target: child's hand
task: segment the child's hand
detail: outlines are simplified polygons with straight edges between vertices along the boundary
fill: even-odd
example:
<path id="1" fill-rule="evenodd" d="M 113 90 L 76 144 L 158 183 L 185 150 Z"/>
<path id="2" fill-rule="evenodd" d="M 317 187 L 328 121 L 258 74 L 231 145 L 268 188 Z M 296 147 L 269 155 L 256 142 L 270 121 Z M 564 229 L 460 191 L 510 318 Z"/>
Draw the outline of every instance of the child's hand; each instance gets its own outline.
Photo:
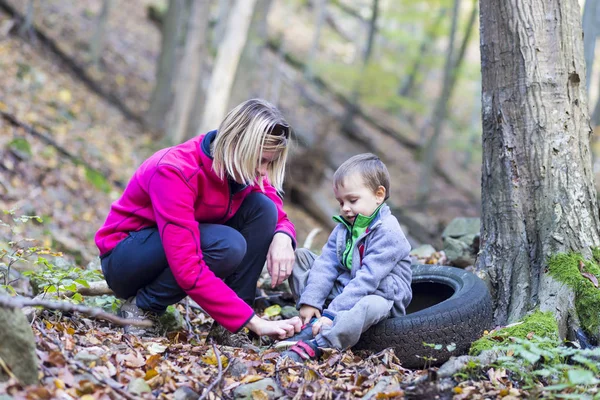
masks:
<path id="1" fill-rule="evenodd" d="M 334 323 L 333 322 L 332 320 L 326 317 L 320 317 L 318 321 L 313 324 L 312 329 L 313 336 L 316 336 L 321 330 L 323 326 L 330 326 Z"/>
<path id="2" fill-rule="evenodd" d="M 305 304 L 306 305 L 302 305 L 299 311 L 300 318 L 302 319 L 302 323 L 305 324 L 309 323 L 313 317 L 319 318 L 322 316 L 321 315 L 320 311 L 316 308 Z"/>

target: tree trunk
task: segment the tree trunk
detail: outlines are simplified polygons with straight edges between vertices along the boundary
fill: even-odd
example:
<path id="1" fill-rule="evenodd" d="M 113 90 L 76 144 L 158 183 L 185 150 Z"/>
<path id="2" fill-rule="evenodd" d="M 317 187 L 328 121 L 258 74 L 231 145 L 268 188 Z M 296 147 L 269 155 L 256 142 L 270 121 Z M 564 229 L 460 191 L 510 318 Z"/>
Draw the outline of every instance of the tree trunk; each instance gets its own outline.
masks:
<path id="1" fill-rule="evenodd" d="M 256 0 L 256 4 L 254 8 L 248 32 L 246 43 L 242 52 L 237 70 L 228 105 L 232 107 L 250 98 L 259 97 L 264 98 L 269 81 L 274 78 L 268 75 L 269 69 L 265 67 L 265 52 L 267 51 L 266 44 L 268 39 L 267 18 L 272 4 L 272 0 Z"/>
<path id="2" fill-rule="evenodd" d="M 315 13 L 315 29 L 312 40 L 311 46 L 308 53 L 304 72 L 306 79 L 311 80 L 313 76 L 313 64 L 316 57 L 318 51 L 322 28 L 325 21 L 327 0 L 316 0 Z"/>
<path id="3" fill-rule="evenodd" d="M 352 130 L 353 118 L 359 101 L 360 93 L 360 89 L 364 73 L 367 67 L 371 57 L 377 29 L 377 23 L 379 12 L 379 0 L 373 0 L 372 10 L 367 39 L 363 55 L 360 72 L 358 77 L 354 84 L 354 87 L 351 94 L 350 101 L 346 107 L 344 121 L 342 125 L 343 130 L 351 132 Z"/>
<path id="4" fill-rule="evenodd" d="M 256 0 L 237 0 L 230 12 L 227 24 L 227 31 L 219 48 L 207 93 L 206 105 L 204 111 L 202 121 L 198 135 L 213 129 L 217 129 L 226 112 L 233 82 L 235 77 L 241 54 L 247 39 L 248 32 Z"/>
<path id="5" fill-rule="evenodd" d="M 35 0 L 29 0 L 27 6 L 26 14 L 25 15 L 23 24 L 19 27 L 19 34 L 24 37 L 27 33 L 32 38 L 34 32 L 33 25 L 34 25 L 35 3 L 34 5 Z"/>
<path id="6" fill-rule="evenodd" d="M 586 67 L 586 80 L 588 92 L 589 94 L 589 87 L 591 80 L 591 75 L 593 70 L 595 49 L 598 33 L 597 25 L 598 23 L 598 16 L 597 14 L 599 10 L 597 8 L 598 0 L 586 0 L 583 13 L 584 52 Z"/>
<path id="7" fill-rule="evenodd" d="M 187 26 L 186 40 L 183 54 L 174 83 L 174 100 L 167 116 L 167 132 L 171 143 L 176 144 L 187 139 L 187 126 L 193 112 L 194 101 L 200 78 L 205 52 L 205 41 L 208 23 L 210 3 L 208 0 L 194 0 L 191 4 Z"/>
<path id="8" fill-rule="evenodd" d="M 591 133 L 587 100 L 580 9 L 577 0 L 480 0 L 481 39 L 483 151 L 482 182 L 482 243 L 476 267 L 489 279 L 495 303 L 495 320 L 497 324 L 515 321 L 534 308 L 554 311 L 560 324 L 571 323 L 574 310 L 560 303 L 560 292 L 566 286 L 557 284 L 545 271 L 548 256 L 558 252 L 575 251 L 590 255 L 589 247 L 600 244 L 598 206 L 592 171 L 589 141 Z"/>
<path id="9" fill-rule="evenodd" d="M 213 30 L 212 41 L 212 49 L 218 50 L 219 47 L 226 31 L 227 25 L 228 14 L 231 7 L 232 0 L 218 0 L 217 14 L 216 23 Z"/>
<path id="10" fill-rule="evenodd" d="M 453 19 L 449 46 L 446 63 L 442 92 L 436 104 L 433 115 L 433 129 L 422 151 L 423 158 L 422 163 L 422 168 L 418 193 L 418 200 L 421 204 L 425 204 L 425 201 L 430 192 L 433 167 L 435 163 L 439 139 L 441 135 L 443 124 L 446 118 L 448 108 L 457 79 L 459 69 L 463 62 L 474 25 L 477 13 L 477 2 L 473 0 L 473 8 L 468 22 L 463 40 L 457 56 L 453 57 L 453 44 L 458 16 L 459 1 L 457 0 L 454 7 L 453 14 Z M 424 137 L 429 125 L 428 122 L 422 131 L 422 136 Z"/>
<path id="11" fill-rule="evenodd" d="M 428 28 L 419 48 L 418 54 L 414 61 L 413 61 L 408 73 L 406 74 L 398 91 L 398 96 L 410 98 L 414 96 L 417 88 L 416 84 L 419 76 L 423 76 L 423 65 L 426 56 L 429 51 L 430 46 L 434 45 L 437 38 L 436 32 L 447 12 L 447 8 L 443 7 L 439 11 L 436 17 Z"/>
<path id="12" fill-rule="evenodd" d="M 175 70 L 177 66 L 177 51 L 182 28 L 185 24 L 185 0 L 170 0 L 162 31 L 161 51 L 158 62 L 155 87 L 152 96 L 148 111 L 146 112 L 145 121 L 149 128 L 161 136 L 165 133 L 165 117 L 169 109 L 173 99 L 173 93 L 172 86 Z"/>
<path id="13" fill-rule="evenodd" d="M 90 47 L 91 61 L 93 66 L 97 68 L 99 63 L 100 55 L 104 46 L 104 42 L 106 33 L 106 28 L 111 7 L 112 3 L 112 0 L 104 0 L 101 11 L 98 17 L 97 22 L 96 29 L 90 43 Z"/>

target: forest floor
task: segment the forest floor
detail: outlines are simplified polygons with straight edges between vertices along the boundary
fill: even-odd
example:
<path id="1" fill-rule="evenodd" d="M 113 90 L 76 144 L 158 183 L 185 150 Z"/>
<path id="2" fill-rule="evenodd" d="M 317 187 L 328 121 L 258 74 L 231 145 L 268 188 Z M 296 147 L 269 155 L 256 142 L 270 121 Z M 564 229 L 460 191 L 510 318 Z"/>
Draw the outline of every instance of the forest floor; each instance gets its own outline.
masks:
<path id="1" fill-rule="evenodd" d="M 39 215 L 44 223 L 32 221 L 25 224 L 8 221 L 13 232 L 2 232 L 2 238 L 33 238 L 41 246 L 64 252 L 68 263 L 97 269 L 97 254 L 92 237 L 108 211 L 137 165 L 161 145 L 130 116 L 140 116 L 147 106 L 151 92 L 160 38 L 159 30 L 146 20 L 144 5 L 150 1 L 121 2 L 115 12 L 100 70 L 91 67 L 84 51 L 100 1 L 86 0 L 66 5 L 56 0 L 35 3 L 44 9 L 37 13 L 35 24 L 69 59 L 62 58 L 35 34 L 15 35 L 12 16 L 0 11 L 0 146 L 0 209 L 15 209 L 16 215 Z M 389 351 L 376 355 L 330 352 L 324 361 L 298 366 L 277 364 L 277 353 L 267 344 L 262 344 L 257 351 L 212 345 L 203 340 L 212 321 L 198 310 L 179 304 L 178 308 L 187 321 L 187 328 L 160 338 L 143 339 L 124 334 L 120 327 L 79 315 L 45 311 L 32 322 L 41 369 L 39 385 L 23 387 L 13 380 L 0 385 L 0 393 L 8 393 L 14 398 L 173 398 L 176 390 L 187 386 L 197 395 L 210 386 L 215 398 L 232 398 L 244 386 L 271 379 L 266 387 L 256 386 L 247 398 L 263 399 L 274 393 L 300 398 L 371 398 L 377 393 L 377 398 L 414 397 L 481 398 L 523 394 L 506 381 L 455 382 L 441 394 L 439 388 L 413 384 L 429 374 L 426 369 L 413 371 L 402 368 L 398 359 Z M 320 222 L 300 209 L 288 204 L 286 209 L 297 227 L 300 244 Z M 460 206 L 442 217 L 430 220 L 436 229 L 458 214 L 476 215 L 477 210 Z M 436 182 L 437 190 L 460 203 L 466 198 L 444 183 Z M 415 176 L 411 163 L 401 162 L 407 152 L 397 154 L 406 176 Z M 414 193 L 415 180 L 396 193 Z M 19 11 L 24 12 L 25 2 L 7 1 Z M 288 98 L 282 107 L 286 111 L 297 108 Z M 109 100 L 111 96 L 123 102 L 120 106 Z M 316 246 L 327 237 L 323 232 Z M 25 284 L 20 290 L 30 291 Z"/>

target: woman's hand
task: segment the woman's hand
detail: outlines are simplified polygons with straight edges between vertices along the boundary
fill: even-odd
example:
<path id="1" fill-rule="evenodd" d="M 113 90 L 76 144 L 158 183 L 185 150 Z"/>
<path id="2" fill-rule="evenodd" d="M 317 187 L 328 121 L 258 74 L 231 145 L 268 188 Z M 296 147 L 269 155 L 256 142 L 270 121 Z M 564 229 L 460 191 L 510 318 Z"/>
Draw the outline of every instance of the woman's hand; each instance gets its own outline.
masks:
<path id="1" fill-rule="evenodd" d="M 313 324 L 312 329 L 313 336 L 316 336 L 321 330 L 323 326 L 330 326 L 334 323 L 333 322 L 332 320 L 326 317 L 320 317 L 318 321 Z"/>
<path id="2" fill-rule="evenodd" d="M 255 315 L 251 319 L 246 325 L 246 327 L 260 336 L 265 335 L 277 339 L 284 339 L 293 336 L 295 333 L 300 332 L 302 324 L 300 319 L 297 317 L 285 320 L 271 321 L 263 319 Z"/>
<path id="3" fill-rule="evenodd" d="M 303 304 L 305 305 L 302 305 L 299 311 L 300 318 L 302 319 L 302 323 L 305 324 L 309 323 L 313 317 L 320 318 L 321 316 L 320 310 L 316 308 L 309 305 Z"/>
<path id="4" fill-rule="evenodd" d="M 269 248 L 267 255 L 267 268 L 271 278 L 271 287 L 273 288 L 277 286 L 290 276 L 295 260 L 291 237 L 283 233 L 275 233 Z"/>

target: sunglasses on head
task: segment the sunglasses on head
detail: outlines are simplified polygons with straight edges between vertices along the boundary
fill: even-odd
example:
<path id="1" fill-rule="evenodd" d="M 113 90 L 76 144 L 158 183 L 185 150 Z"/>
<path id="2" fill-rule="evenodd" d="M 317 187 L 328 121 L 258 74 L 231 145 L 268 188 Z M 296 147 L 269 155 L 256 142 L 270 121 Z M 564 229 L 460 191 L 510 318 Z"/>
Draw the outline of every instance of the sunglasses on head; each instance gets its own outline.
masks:
<path id="1" fill-rule="evenodd" d="M 287 139 L 289 138 L 290 132 L 289 126 L 278 124 L 276 124 L 273 128 L 270 133 L 270 135 L 277 136 L 282 136 L 286 138 Z"/>

